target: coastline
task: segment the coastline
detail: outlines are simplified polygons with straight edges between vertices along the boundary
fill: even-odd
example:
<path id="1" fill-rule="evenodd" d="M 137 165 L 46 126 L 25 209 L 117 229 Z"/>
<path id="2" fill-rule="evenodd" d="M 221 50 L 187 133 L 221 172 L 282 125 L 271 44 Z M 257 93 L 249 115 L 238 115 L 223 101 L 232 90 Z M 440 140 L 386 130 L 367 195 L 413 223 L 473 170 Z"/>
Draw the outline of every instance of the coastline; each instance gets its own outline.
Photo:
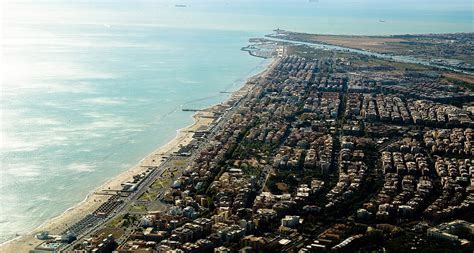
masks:
<path id="1" fill-rule="evenodd" d="M 9 240 L 0 244 L 0 252 L 28 252 L 42 242 L 34 236 L 41 231 L 48 231 L 52 234 L 58 234 L 67 228 L 69 224 L 73 224 L 83 218 L 85 214 L 91 213 L 110 197 L 109 196 L 96 194 L 96 193 L 107 189 L 120 189 L 122 183 L 130 179 L 135 175 L 146 171 L 149 166 L 158 166 L 162 164 L 162 159 L 171 155 L 178 150 L 192 141 L 194 132 L 200 129 L 207 128 L 213 124 L 214 120 L 209 116 L 214 114 L 215 111 L 221 111 L 220 106 L 240 96 L 246 95 L 252 90 L 253 86 L 249 84 L 249 81 L 257 77 L 266 75 L 278 62 L 278 58 L 272 58 L 268 63 L 264 64 L 262 70 L 257 73 L 246 78 L 241 87 L 235 91 L 225 100 L 220 103 L 212 105 L 200 111 L 196 112 L 193 116 L 194 122 L 190 125 L 177 130 L 177 134 L 172 140 L 156 149 L 147 155 L 135 165 L 105 182 L 97 188 L 87 194 L 84 200 L 69 208 L 59 215 L 48 220 L 28 233 Z"/>
<path id="2" fill-rule="evenodd" d="M 52 234 L 57 234 L 67 228 L 67 224 L 73 224 L 82 219 L 85 214 L 91 213 L 110 197 L 109 196 L 95 194 L 105 189 L 120 189 L 122 183 L 128 180 L 134 175 L 144 172 L 147 168 L 146 166 L 158 166 L 162 163 L 161 159 L 165 156 L 169 156 L 183 146 L 189 143 L 192 139 L 193 131 L 210 124 L 213 120 L 203 117 L 206 111 L 202 111 L 192 115 L 195 121 L 190 125 L 184 128 L 177 130 L 177 135 L 169 142 L 153 151 L 135 165 L 122 173 L 110 179 L 89 193 L 84 200 L 71 207 L 58 216 L 48 220 L 38 227 L 34 229 L 29 233 L 12 239 L 0 244 L 0 252 L 27 252 L 40 243 L 42 241 L 35 238 L 35 234 L 41 231 L 48 231 Z"/>

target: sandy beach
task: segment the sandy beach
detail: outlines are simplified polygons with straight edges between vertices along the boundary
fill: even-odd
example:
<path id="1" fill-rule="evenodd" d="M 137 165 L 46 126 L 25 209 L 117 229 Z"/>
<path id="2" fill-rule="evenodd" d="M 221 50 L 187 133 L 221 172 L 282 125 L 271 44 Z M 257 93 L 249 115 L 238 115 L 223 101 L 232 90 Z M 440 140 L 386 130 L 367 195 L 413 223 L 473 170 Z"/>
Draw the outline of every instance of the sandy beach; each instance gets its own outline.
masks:
<path id="1" fill-rule="evenodd" d="M 163 157 L 170 155 L 181 147 L 188 144 L 192 139 L 194 131 L 201 129 L 206 129 L 213 121 L 212 116 L 213 107 L 196 113 L 193 117 L 195 121 L 192 125 L 179 130 L 175 138 L 163 146 L 155 150 L 143 159 L 136 165 L 108 181 L 92 192 L 87 196 L 85 200 L 70 208 L 60 215 L 44 223 L 29 234 L 21 236 L 0 245 L 0 252 L 27 252 L 42 242 L 34 237 L 39 231 L 48 231 L 52 234 L 56 234 L 62 232 L 67 226 L 75 223 L 85 216 L 86 213 L 91 213 L 100 206 L 100 204 L 106 201 L 110 196 L 95 194 L 97 192 L 108 189 L 121 189 L 121 183 L 128 181 L 135 175 L 145 171 L 150 166 L 159 166 Z"/>
<path id="2" fill-rule="evenodd" d="M 245 95 L 252 90 L 253 86 L 249 81 L 259 76 L 265 77 L 271 69 L 277 64 L 278 60 L 273 58 L 273 61 L 267 65 L 263 71 L 249 78 L 240 89 L 232 93 L 228 100 L 222 103 L 211 106 L 203 110 L 197 112 L 193 115 L 194 123 L 187 127 L 178 130 L 176 136 L 171 141 L 155 150 L 144 158 L 137 164 L 128 170 L 111 179 L 96 189 L 87 196 L 85 200 L 70 208 L 60 215 L 47 221 L 32 231 L 28 234 L 17 237 L 0 245 L 0 252 L 28 252 L 41 243 L 34 235 L 42 231 L 49 231 L 50 234 L 57 234 L 65 230 L 68 226 L 73 224 L 83 218 L 86 214 L 91 213 L 100 206 L 100 204 L 106 201 L 110 196 L 94 194 L 103 190 L 116 189 L 121 189 L 121 183 L 128 181 L 135 175 L 144 172 L 149 166 L 159 166 L 162 162 L 163 157 L 167 157 L 192 141 L 194 132 L 198 130 L 207 129 L 214 121 L 213 117 L 215 112 L 221 111 L 224 103 Z"/>

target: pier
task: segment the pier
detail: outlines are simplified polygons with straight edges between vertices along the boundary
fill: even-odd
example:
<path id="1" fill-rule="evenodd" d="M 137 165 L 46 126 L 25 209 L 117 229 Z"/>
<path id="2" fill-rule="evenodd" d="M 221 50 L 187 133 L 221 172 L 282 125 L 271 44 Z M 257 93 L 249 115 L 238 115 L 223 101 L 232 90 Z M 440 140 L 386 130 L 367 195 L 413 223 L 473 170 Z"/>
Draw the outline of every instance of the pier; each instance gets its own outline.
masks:
<path id="1" fill-rule="evenodd" d="M 201 109 L 197 109 L 187 108 L 183 108 L 182 111 L 190 112 L 194 112 L 203 111 Z"/>

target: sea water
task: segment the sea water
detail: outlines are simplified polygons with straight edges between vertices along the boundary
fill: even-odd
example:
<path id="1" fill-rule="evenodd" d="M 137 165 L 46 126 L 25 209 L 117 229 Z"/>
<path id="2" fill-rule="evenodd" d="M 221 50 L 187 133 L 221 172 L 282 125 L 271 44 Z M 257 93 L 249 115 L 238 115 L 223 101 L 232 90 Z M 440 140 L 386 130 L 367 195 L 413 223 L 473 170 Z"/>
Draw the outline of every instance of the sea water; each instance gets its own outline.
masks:
<path id="1" fill-rule="evenodd" d="M 397 2 L 377 1 L 188 1 L 23 1 L 4 4 L 2 23 L 1 150 L 0 199 L 0 243 L 29 231 L 81 201 L 96 187 L 135 164 L 148 153 L 175 137 L 176 130 L 192 123 L 192 113 L 180 111 L 184 108 L 200 109 L 225 100 L 229 94 L 219 92 L 237 90 L 246 78 L 262 70 L 269 61 L 252 57 L 239 49 L 247 44 L 248 38 L 262 36 L 276 28 L 306 32 L 340 34 L 390 34 L 446 32 L 472 32 L 472 3 L 468 1 L 449 2 L 443 1 Z M 187 7 L 175 7 L 182 3 Z"/>

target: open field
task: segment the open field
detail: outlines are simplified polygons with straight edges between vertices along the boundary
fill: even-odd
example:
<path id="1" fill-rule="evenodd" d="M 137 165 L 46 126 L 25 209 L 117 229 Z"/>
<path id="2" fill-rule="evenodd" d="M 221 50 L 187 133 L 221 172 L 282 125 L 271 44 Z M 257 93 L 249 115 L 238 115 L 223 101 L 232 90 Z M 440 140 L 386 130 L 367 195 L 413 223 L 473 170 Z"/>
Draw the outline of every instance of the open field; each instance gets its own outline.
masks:
<path id="1" fill-rule="evenodd" d="M 474 85 L 474 76 L 467 75 L 455 73 L 443 73 L 443 76 L 447 78 L 453 79 L 461 81 L 468 83 L 472 85 Z"/>
<path id="2" fill-rule="evenodd" d="M 350 48 L 367 50 L 381 53 L 385 53 L 398 52 L 402 51 L 407 53 L 408 51 L 405 45 L 401 44 L 408 42 L 406 39 L 389 37 L 367 36 L 332 35 L 307 34 L 303 33 L 286 33 L 284 37 L 287 39 L 294 40 L 316 43 L 328 44 L 346 47 Z"/>
<path id="3" fill-rule="evenodd" d="M 319 41 L 324 43 L 329 44 L 352 48 L 360 49 L 377 52 L 384 53 L 396 52 L 405 51 L 409 50 L 400 43 L 407 42 L 407 40 L 403 39 L 387 37 L 358 36 L 347 36 L 325 35 L 310 35 L 309 38 L 315 41 Z"/>
<path id="4" fill-rule="evenodd" d="M 448 73 L 443 73 L 442 75 L 446 80 L 459 86 L 461 86 L 471 90 L 474 90 L 474 76 L 466 75 L 457 73 L 447 72 Z"/>

